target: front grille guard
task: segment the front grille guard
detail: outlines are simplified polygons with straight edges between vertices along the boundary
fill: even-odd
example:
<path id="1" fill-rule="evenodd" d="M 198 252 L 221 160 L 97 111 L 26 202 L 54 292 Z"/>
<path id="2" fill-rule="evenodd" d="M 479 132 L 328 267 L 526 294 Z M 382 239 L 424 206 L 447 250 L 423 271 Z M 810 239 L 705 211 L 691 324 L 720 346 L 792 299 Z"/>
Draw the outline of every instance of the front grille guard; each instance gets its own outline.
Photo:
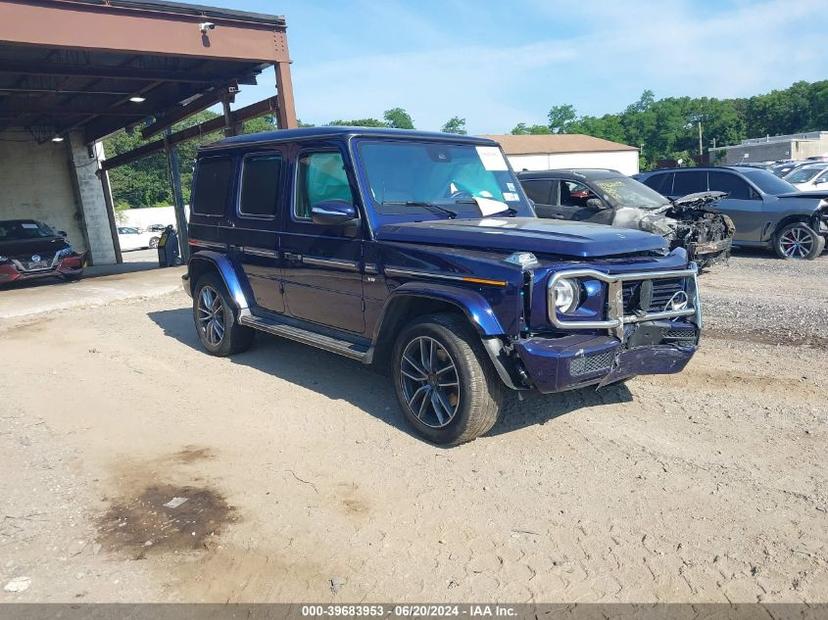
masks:
<path id="1" fill-rule="evenodd" d="M 559 329 L 606 329 L 621 341 L 625 340 L 624 325 L 640 322 L 693 316 L 695 323 L 700 330 L 702 326 L 701 302 L 698 289 L 698 270 L 695 263 L 691 263 L 689 269 L 657 272 L 641 272 L 611 275 L 591 269 L 581 269 L 556 272 L 550 279 L 547 286 L 548 291 L 552 290 L 556 283 L 562 279 L 586 278 L 600 280 L 608 285 L 607 298 L 607 319 L 599 321 L 574 321 L 559 318 L 554 303 L 550 303 L 548 315 L 552 324 Z M 679 278 L 687 279 L 686 290 L 689 301 L 686 309 L 625 315 L 623 305 L 623 282 L 631 281 Z"/>

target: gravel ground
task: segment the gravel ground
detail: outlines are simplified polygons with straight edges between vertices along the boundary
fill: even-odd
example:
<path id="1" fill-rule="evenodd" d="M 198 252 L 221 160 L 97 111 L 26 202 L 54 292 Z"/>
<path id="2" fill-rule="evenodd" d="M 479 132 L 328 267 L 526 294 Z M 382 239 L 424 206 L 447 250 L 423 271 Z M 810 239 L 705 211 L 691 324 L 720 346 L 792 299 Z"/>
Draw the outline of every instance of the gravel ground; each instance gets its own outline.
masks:
<path id="1" fill-rule="evenodd" d="M 650 602 L 654 601 L 811 602 L 828 601 L 828 512 L 825 347 L 828 255 L 813 263 L 788 263 L 761 255 L 739 257 L 701 278 L 708 327 L 702 349 L 681 375 L 636 378 L 624 386 L 512 401 L 500 424 L 486 437 L 449 451 L 428 445 L 407 433 L 386 378 L 353 362 L 280 339 L 260 337 L 252 351 L 229 359 L 212 358 L 199 351 L 186 296 L 178 294 L 0 321 L 0 345 L 7 363 L 0 377 L 0 448 L 5 469 L 0 479 L 0 602 L 71 601 L 367 601 Z"/>

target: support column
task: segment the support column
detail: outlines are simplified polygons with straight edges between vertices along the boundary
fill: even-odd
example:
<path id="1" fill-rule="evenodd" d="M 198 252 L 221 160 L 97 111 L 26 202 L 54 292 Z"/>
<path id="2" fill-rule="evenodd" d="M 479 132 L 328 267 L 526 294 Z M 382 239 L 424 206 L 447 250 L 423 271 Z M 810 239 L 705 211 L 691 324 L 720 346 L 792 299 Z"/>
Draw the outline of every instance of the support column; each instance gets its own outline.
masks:
<path id="1" fill-rule="evenodd" d="M 167 158 L 168 170 L 173 196 L 173 203 L 179 242 L 180 255 L 184 263 L 188 262 L 190 255 L 187 217 L 185 212 L 180 173 L 180 163 L 177 146 L 167 144 L 167 138 L 171 132 L 169 128 L 165 130 L 165 153 Z"/>
<path id="2" fill-rule="evenodd" d="M 70 163 L 74 172 L 73 183 L 81 212 L 91 262 L 96 265 L 115 264 L 119 261 L 109 215 L 108 208 L 102 185 L 98 177 L 100 162 L 104 158 L 102 145 L 98 143 L 92 146 L 86 146 L 81 132 L 73 132 L 68 135 Z"/>
<path id="3" fill-rule="evenodd" d="M 290 68 L 290 64 L 286 62 L 280 62 L 275 64 L 278 105 L 277 118 L 279 129 L 284 129 L 295 128 L 298 126 L 296 116 Z"/>
<path id="4" fill-rule="evenodd" d="M 117 264 L 123 264 L 123 258 L 119 241 L 115 216 L 114 203 L 112 197 L 111 186 L 108 171 L 100 168 L 99 172 L 102 189 L 105 201 L 109 220 L 111 235 L 114 245 L 116 260 Z"/>

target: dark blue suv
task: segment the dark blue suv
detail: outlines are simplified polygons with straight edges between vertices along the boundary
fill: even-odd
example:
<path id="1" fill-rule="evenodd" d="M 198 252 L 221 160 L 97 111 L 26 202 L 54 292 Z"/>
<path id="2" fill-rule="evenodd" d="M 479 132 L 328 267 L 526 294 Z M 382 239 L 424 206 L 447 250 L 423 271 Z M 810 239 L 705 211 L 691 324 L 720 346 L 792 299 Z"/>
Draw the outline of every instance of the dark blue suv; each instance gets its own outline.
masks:
<path id="1" fill-rule="evenodd" d="M 538 219 L 496 142 L 487 139 L 409 131 L 327 127 L 281 131 L 227 139 L 200 149 L 194 178 L 189 237 L 191 256 L 184 286 L 193 298 L 194 321 L 203 347 L 213 355 L 227 355 L 247 349 L 259 330 L 390 369 L 402 411 L 417 432 L 437 444 L 458 444 L 488 431 L 497 420 L 505 388 L 551 393 L 589 385 L 606 385 L 639 374 L 680 372 L 696 350 L 701 322 L 695 267 L 680 248 L 669 253 L 663 238 L 645 232 L 592 224 Z"/>

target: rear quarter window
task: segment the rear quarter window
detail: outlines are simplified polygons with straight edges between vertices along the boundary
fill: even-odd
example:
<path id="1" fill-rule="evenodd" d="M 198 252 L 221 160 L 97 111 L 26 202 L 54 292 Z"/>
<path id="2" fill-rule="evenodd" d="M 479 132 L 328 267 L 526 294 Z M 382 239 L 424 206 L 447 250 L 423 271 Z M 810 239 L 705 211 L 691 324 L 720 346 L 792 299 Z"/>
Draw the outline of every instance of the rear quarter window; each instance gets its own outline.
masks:
<path id="1" fill-rule="evenodd" d="M 192 201 L 192 211 L 197 214 L 209 216 L 223 216 L 230 195 L 235 167 L 233 159 L 228 157 L 213 157 L 200 160 L 197 165 L 194 182 Z"/>

